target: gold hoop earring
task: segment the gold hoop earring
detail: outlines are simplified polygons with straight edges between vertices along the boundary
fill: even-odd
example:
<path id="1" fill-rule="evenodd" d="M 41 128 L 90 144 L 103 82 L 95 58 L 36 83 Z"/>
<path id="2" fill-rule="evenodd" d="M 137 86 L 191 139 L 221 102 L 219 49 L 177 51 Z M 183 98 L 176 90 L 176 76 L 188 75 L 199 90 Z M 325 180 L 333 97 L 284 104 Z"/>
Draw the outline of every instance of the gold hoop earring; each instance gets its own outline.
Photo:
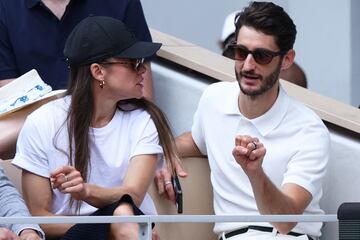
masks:
<path id="1" fill-rule="evenodd" d="M 100 88 L 103 89 L 105 84 L 105 81 L 103 79 L 99 84 Z"/>

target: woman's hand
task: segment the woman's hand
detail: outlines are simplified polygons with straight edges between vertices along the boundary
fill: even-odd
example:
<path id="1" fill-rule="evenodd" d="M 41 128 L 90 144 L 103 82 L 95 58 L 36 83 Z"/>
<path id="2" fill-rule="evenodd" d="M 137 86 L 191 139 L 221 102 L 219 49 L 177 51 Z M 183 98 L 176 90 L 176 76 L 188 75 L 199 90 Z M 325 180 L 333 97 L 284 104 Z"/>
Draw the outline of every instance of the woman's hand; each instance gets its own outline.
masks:
<path id="1" fill-rule="evenodd" d="M 68 165 L 66 166 L 62 166 L 56 169 L 50 174 L 50 178 L 51 184 L 53 189 L 57 189 L 61 192 L 65 194 L 71 194 L 72 197 L 77 200 L 81 200 L 85 199 L 87 195 L 86 186 L 80 172 L 73 167 Z"/>

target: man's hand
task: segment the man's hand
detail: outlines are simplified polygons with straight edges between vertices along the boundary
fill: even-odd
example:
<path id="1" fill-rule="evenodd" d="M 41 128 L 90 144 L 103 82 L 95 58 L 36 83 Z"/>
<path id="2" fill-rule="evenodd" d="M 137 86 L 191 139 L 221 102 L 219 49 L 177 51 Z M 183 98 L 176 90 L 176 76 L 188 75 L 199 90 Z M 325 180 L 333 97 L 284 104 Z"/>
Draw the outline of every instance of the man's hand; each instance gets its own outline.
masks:
<path id="1" fill-rule="evenodd" d="M 6 228 L 0 228 L 0 240 L 21 240 L 17 235 L 8 229 Z"/>
<path id="2" fill-rule="evenodd" d="M 31 229 L 27 229 L 23 230 L 20 234 L 20 239 L 23 240 L 41 240 L 41 238 L 37 232 L 35 230 Z"/>
<path id="3" fill-rule="evenodd" d="M 242 136 L 240 135 L 235 138 L 235 146 L 232 153 L 234 157 L 237 162 L 248 176 L 255 174 L 262 169 L 262 165 L 263 159 L 266 153 L 266 150 L 261 142 L 259 142 L 259 139 L 248 136 Z"/>
<path id="4" fill-rule="evenodd" d="M 172 183 L 172 176 L 170 171 L 165 167 L 164 167 L 160 170 L 156 171 L 155 179 L 156 187 L 157 185 L 159 195 L 161 195 L 174 203 L 175 203 L 175 194 L 174 189 Z M 187 176 L 187 174 L 183 169 L 180 163 L 180 161 L 175 161 L 175 169 L 178 176 L 183 178 Z"/>
<path id="5" fill-rule="evenodd" d="M 153 229 L 152 232 L 152 240 L 160 240 L 160 239 L 159 235 L 155 229 Z"/>

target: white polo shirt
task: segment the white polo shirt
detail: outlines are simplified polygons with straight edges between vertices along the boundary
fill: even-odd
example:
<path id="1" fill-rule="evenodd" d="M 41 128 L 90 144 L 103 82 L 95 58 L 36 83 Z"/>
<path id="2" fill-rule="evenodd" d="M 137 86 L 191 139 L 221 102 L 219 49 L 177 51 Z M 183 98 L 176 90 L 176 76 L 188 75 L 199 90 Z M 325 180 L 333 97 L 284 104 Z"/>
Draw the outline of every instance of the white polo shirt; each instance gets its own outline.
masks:
<path id="1" fill-rule="evenodd" d="M 90 128 L 89 132 L 90 138 L 89 145 L 91 166 L 88 173 L 89 178 L 87 182 L 104 187 L 113 187 L 121 185 L 131 160 L 135 156 L 145 154 L 157 154 L 161 159 L 163 151 L 159 143 L 158 134 L 155 126 L 149 114 L 141 109 L 125 112 L 118 110 L 116 111 L 111 121 L 105 126 L 101 128 Z M 66 118 L 71 98 L 67 97 L 50 102 L 38 109 L 28 116 L 18 138 L 17 145 L 17 153 L 12 163 L 17 166 L 43 177 L 48 178 L 51 172 L 60 166 L 64 165 L 68 165 L 68 157 L 58 149 L 68 152 L 68 131 L 67 124 L 63 124 Z M 74 215 L 75 209 L 69 209 L 68 202 L 70 198 L 70 194 L 64 194 L 55 189 L 53 193 L 52 213 L 63 215 Z M 150 196 L 147 193 L 140 208 L 146 214 L 156 214 L 156 209 Z M 86 203 L 82 203 L 80 211 L 80 215 L 88 215 L 98 209 Z M 57 149 L 54 145 L 54 138 L 57 145 Z"/>
<path id="2" fill-rule="evenodd" d="M 312 194 L 312 200 L 305 210 L 304 214 L 323 214 L 319 206 L 319 202 L 322 195 L 322 180 L 325 174 L 329 149 L 329 132 L 319 117 L 312 111 L 297 101 L 289 97 L 281 86 L 276 102 L 265 114 L 255 119 L 248 119 L 240 113 L 238 105 L 238 98 L 240 90 L 237 82 L 220 82 L 211 85 L 205 90 L 200 100 L 198 108 L 195 114 L 192 129 L 192 135 L 201 152 L 208 156 L 211 172 L 211 180 L 213 188 L 214 202 L 214 212 L 220 215 L 233 214 L 256 215 L 260 214 L 257 208 L 254 196 L 249 179 L 240 166 L 233 157 L 232 153 L 237 135 L 246 135 L 257 137 L 264 145 L 267 151 L 263 161 L 263 169 L 271 181 L 279 188 L 286 183 L 294 183 L 304 188 Z M 323 223 L 298 223 L 292 231 L 317 236 L 321 236 L 320 229 Z M 214 233 L 220 233 L 224 231 L 230 231 L 245 225 L 253 225 L 272 226 L 268 223 L 215 223 Z"/>

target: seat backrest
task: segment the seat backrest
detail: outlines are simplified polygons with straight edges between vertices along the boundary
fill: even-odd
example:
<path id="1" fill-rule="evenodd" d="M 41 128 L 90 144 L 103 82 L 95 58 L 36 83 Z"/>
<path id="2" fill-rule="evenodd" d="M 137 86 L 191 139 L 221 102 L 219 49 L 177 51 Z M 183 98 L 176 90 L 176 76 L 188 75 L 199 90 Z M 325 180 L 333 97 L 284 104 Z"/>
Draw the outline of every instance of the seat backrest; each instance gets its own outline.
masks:
<path id="1" fill-rule="evenodd" d="M 210 215 L 214 214 L 213 209 L 213 200 L 212 189 L 210 181 L 210 171 L 208 162 L 206 158 L 188 158 L 183 160 L 183 165 L 188 174 L 186 178 L 180 179 L 183 195 L 183 214 L 190 215 Z M 157 223 L 156 227 L 162 239 L 181 240 L 187 239 L 212 240 L 218 239 L 212 231 L 213 223 Z M 149 191 L 155 203 L 159 215 L 169 214 L 172 215 L 177 215 L 176 209 L 174 204 L 160 196 L 157 192 L 155 184 L 152 184 Z"/>

